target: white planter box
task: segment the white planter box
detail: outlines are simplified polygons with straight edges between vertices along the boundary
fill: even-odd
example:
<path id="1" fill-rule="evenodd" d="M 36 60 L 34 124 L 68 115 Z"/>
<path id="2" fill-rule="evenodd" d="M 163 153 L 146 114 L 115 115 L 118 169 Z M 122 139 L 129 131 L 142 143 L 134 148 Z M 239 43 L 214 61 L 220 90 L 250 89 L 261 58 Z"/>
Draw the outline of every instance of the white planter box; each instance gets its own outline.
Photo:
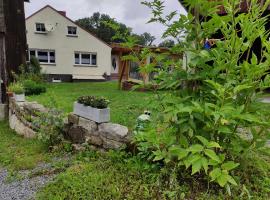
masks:
<path id="1" fill-rule="evenodd" d="M 108 108 L 103 109 L 99 109 L 88 106 L 86 106 L 77 102 L 75 102 L 74 105 L 74 114 L 78 115 L 84 118 L 89 119 L 98 123 L 102 123 L 109 122 L 110 120 L 110 109 Z"/>
<path id="2" fill-rule="evenodd" d="M 20 102 L 25 102 L 25 94 L 14 94 L 15 101 Z"/>

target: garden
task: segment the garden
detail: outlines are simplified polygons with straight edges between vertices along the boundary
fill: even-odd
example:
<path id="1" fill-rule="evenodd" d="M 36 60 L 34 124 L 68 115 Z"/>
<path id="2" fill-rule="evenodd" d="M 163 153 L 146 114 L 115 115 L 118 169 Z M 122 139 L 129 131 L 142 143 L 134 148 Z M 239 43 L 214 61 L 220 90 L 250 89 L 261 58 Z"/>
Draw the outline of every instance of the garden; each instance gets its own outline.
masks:
<path id="1" fill-rule="evenodd" d="M 48 180 L 44 186 L 37 189 L 35 199 L 263 199 L 270 199 L 270 156 L 269 143 L 270 117 L 269 104 L 261 102 L 261 98 L 270 86 L 270 78 L 269 74 L 270 58 L 269 32 L 265 27 L 268 17 L 265 13 L 268 7 L 258 4 L 256 0 L 252 0 L 248 12 L 240 12 L 235 0 L 215 1 L 183 1 L 190 14 L 178 16 L 177 11 L 164 15 L 164 4 L 159 0 L 142 2 L 152 11 L 153 16 L 148 23 L 161 23 L 166 29 L 163 38 L 171 37 L 178 42 L 170 49 L 170 53 L 155 53 L 146 47 L 140 52 L 133 52 L 122 59 L 140 63 L 140 74 L 155 73 L 152 90 L 148 92 L 125 91 L 117 90 L 117 82 L 89 83 L 68 83 L 50 84 L 43 82 L 39 65 L 33 57 L 29 65 L 22 67 L 20 75 L 15 75 L 15 82 L 9 86 L 9 95 L 14 95 L 15 100 L 22 102 L 27 94 L 26 100 L 37 101 L 51 110 L 45 115 L 33 113 L 41 118 L 35 122 L 39 138 L 29 140 L 22 138 L 9 129 L 7 123 L 0 123 L 0 166 L 8 170 L 7 181 L 19 181 L 26 178 L 22 170 L 27 170 L 28 178 L 41 178 Z M 130 142 L 117 150 L 97 151 L 87 144 L 79 151 L 74 150 L 71 143 L 65 139 L 62 132 L 64 120 L 68 113 L 72 112 L 75 101 L 86 108 L 105 109 L 110 108 L 111 122 L 127 126 L 131 135 Z M 125 33 L 117 25 L 108 23 L 107 25 L 115 29 L 117 38 L 121 39 L 123 47 L 131 48 L 136 45 L 136 39 Z M 219 32 L 222 36 L 221 40 L 216 38 L 213 46 L 206 45 L 207 39 Z M 253 46 L 258 38 L 261 43 L 259 55 L 253 50 Z M 227 15 L 218 15 L 220 5 L 225 11 Z M 150 57 L 154 61 L 146 65 L 145 60 Z M 148 87 L 145 79 L 140 87 Z M 179 56 L 187 58 L 185 63 Z M 36 167 L 47 162 L 41 167 Z"/>

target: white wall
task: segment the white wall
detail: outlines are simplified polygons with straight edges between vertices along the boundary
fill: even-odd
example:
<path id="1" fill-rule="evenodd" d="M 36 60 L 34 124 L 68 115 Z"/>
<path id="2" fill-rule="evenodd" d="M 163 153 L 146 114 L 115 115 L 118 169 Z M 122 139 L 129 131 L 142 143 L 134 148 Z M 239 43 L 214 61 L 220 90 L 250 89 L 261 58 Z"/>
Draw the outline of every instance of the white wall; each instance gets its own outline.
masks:
<path id="1" fill-rule="evenodd" d="M 26 20 L 27 36 L 28 43 L 29 49 L 40 49 L 55 50 L 56 58 L 56 65 L 41 65 L 45 73 L 50 74 L 68 74 L 84 76 L 101 76 L 105 73 L 110 76 L 111 72 L 111 48 L 107 45 L 90 34 L 77 26 L 77 31 L 78 37 L 67 37 L 67 26 L 75 26 L 75 24 L 61 15 L 53 9 L 49 7 L 47 7 L 35 15 L 31 17 Z M 75 51 L 84 52 L 90 52 L 97 53 L 97 67 L 74 66 L 75 62 L 74 53 Z M 36 29 L 36 23 L 41 23 L 50 24 L 55 27 L 55 30 L 46 34 L 39 34 L 35 33 Z"/>

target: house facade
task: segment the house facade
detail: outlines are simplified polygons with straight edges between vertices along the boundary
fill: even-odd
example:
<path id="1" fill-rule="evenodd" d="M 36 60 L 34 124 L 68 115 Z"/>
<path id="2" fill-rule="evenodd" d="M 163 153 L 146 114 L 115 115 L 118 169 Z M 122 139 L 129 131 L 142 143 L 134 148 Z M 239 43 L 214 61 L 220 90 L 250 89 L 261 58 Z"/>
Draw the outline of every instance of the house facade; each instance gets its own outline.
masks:
<path id="1" fill-rule="evenodd" d="M 58 11 L 50 6 L 48 5 L 35 13 L 26 19 L 26 23 L 29 59 L 32 56 L 37 57 L 41 65 L 43 72 L 48 75 L 48 80 L 57 82 L 64 81 L 89 80 L 105 80 L 110 78 L 112 69 L 112 58 L 111 53 L 112 49 L 109 45 L 76 24 L 70 19 L 66 15 L 65 11 Z"/>

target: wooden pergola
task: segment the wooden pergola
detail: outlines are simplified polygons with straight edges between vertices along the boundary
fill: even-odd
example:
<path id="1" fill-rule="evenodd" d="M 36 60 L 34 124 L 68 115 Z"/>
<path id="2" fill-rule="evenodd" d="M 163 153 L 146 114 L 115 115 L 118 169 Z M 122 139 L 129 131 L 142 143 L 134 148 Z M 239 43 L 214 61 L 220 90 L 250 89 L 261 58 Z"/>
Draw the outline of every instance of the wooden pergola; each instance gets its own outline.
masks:
<path id="1" fill-rule="evenodd" d="M 131 48 L 125 47 L 123 46 L 119 43 L 113 43 L 111 44 L 112 50 L 112 54 L 119 56 L 120 59 L 119 64 L 118 79 L 119 85 L 119 89 L 121 89 L 122 82 L 128 80 L 129 80 L 130 65 L 130 61 L 121 59 L 123 56 L 128 55 L 132 53 L 137 53 L 141 52 L 144 48 L 148 48 L 155 53 L 164 53 L 169 52 L 169 50 L 168 48 L 160 47 L 147 47 L 139 45 L 137 45 Z M 143 77 L 147 77 L 147 74 L 142 74 Z"/>
<path id="2" fill-rule="evenodd" d="M 1 89 L 0 94 L 1 98 L 0 100 L 3 104 L 7 100 L 6 95 L 6 89 L 9 81 L 12 77 L 12 72 L 18 72 L 20 65 L 26 62 L 26 54 L 27 48 L 25 19 L 24 2 L 29 2 L 29 0 L 0 0 L 0 71 Z"/>

